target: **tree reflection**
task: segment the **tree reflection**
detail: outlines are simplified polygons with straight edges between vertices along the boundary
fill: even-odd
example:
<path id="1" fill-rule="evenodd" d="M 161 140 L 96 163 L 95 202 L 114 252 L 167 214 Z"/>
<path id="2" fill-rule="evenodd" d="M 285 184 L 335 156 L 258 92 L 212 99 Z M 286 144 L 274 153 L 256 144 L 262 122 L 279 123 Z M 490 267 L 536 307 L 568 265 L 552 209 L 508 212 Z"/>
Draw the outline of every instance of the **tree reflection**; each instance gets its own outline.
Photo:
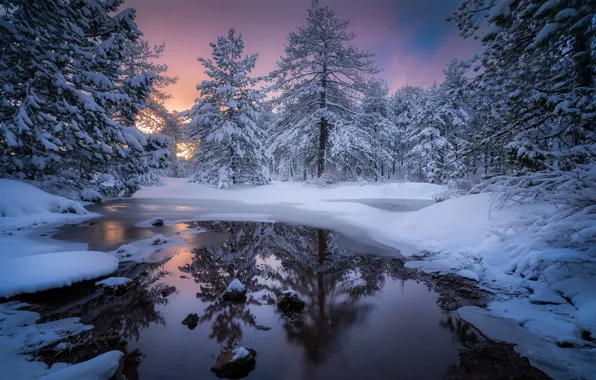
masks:
<path id="1" fill-rule="evenodd" d="M 192 264 L 180 269 L 191 274 L 200 287 L 197 297 L 209 304 L 200 322 L 212 322 L 211 338 L 222 344 L 231 345 L 242 338 L 242 326 L 255 326 L 256 322 L 250 307 L 272 302 L 283 290 L 294 289 L 307 304 L 306 310 L 297 315 L 279 314 L 288 340 L 303 347 L 310 363 L 322 363 L 341 335 L 353 326 L 364 322 L 373 309 L 373 304 L 366 301 L 366 297 L 374 295 L 383 288 L 387 276 L 405 278 L 407 272 L 401 261 L 354 253 L 338 246 L 338 234 L 309 227 L 272 223 L 196 222 L 193 226 L 216 232 L 225 232 L 230 236 L 219 247 L 208 247 L 195 249 Z M 235 304 L 224 301 L 219 297 L 233 278 L 239 278 L 249 291 L 246 303 Z"/>

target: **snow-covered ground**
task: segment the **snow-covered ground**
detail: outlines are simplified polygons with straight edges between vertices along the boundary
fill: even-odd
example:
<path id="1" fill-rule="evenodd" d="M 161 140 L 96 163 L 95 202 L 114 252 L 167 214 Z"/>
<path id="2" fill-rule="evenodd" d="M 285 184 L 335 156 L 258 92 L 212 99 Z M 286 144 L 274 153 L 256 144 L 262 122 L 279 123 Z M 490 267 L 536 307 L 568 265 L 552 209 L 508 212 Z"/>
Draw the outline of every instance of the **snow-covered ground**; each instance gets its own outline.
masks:
<path id="1" fill-rule="evenodd" d="M 495 339 L 518 344 L 518 351 L 529 358 L 532 363 L 555 378 L 590 378 L 596 371 L 596 348 L 590 337 L 596 337 L 596 268 L 595 259 L 569 249 L 554 249 L 525 232 L 534 215 L 550 213 L 552 208 L 539 204 L 500 211 L 491 211 L 488 194 L 476 194 L 434 203 L 433 199 L 445 191 L 441 186 L 415 183 L 341 184 L 322 188 L 295 182 L 278 182 L 264 186 L 236 186 L 224 190 L 188 182 L 184 179 L 166 179 L 165 186 L 144 188 L 134 196 L 139 199 L 179 199 L 207 201 L 214 205 L 209 211 L 202 210 L 195 220 L 277 221 L 310 225 L 317 227 L 333 229 L 356 240 L 364 240 L 397 250 L 403 255 L 411 258 L 407 265 L 431 272 L 450 272 L 478 282 L 480 286 L 495 294 L 495 299 L 486 310 L 475 308 L 462 308 L 460 315 Z M 0 208 L 6 216 L 0 219 L 0 260 L 14 260 L 24 256 L 49 254 L 58 251 L 78 251 L 87 249 L 79 244 L 50 243 L 34 236 L 29 231 L 39 232 L 39 224 L 48 223 L 46 227 L 86 217 L 85 210 L 65 199 L 48 195 L 27 185 L 10 183 L 5 190 L 0 187 Z M 111 254 L 122 261 L 152 261 L 154 251 L 165 246 L 185 244 L 181 236 L 154 237 L 123 246 Z M 41 200 L 28 203 L 19 196 L 21 192 Z M 54 285 L 63 285 L 74 278 L 70 272 Z M 85 274 L 81 271 L 80 280 L 100 273 Z M 14 294 L 18 286 L 11 284 L 12 291 L 4 294 Z M 77 212 L 81 215 L 63 214 L 64 210 Z M 0 280 L 0 293 L 8 287 Z M 137 226 L 153 224 L 146 220 Z M 47 280 L 39 289 L 49 287 Z M 24 267 L 36 265 L 32 260 Z M 178 221 L 165 221 L 166 226 Z M 559 348 L 571 344 L 574 348 Z M 1 197 L 7 191 L 9 196 Z"/>
<path id="2" fill-rule="evenodd" d="M 257 187 L 234 187 L 222 190 L 188 182 L 183 179 L 169 179 L 164 187 L 146 188 L 136 194 L 136 198 L 172 198 L 232 201 L 261 206 L 259 215 L 236 214 L 206 215 L 207 219 L 256 220 L 274 220 L 326 227 L 359 238 L 365 237 L 385 246 L 396 248 L 406 257 L 428 252 L 421 258 L 410 261 L 407 265 L 431 272 L 450 272 L 475 281 L 496 295 L 488 310 L 465 308 L 460 315 L 498 340 L 519 344 L 518 351 L 529 358 L 532 363 L 555 378 L 590 378 L 596 371 L 596 346 L 586 336 L 596 337 L 596 265 L 595 259 L 567 249 L 554 249 L 525 232 L 527 225 L 538 214 L 547 214 L 553 209 L 543 203 L 499 211 L 491 211 L 489 194 L 479 194 L 450 199 L 413 212 L 399 208 L 373 207 L 381 201 L 431 200 L 445 191 L 441 186 L 411 183 L 372 184 L 365 185 L 342 184 L 323 189 L 300 183 L 286 182 Z M 524 344 L 514 338 L 508 325 L 523 326 Z M 572 344 L 584 348 L 566 348 L 563 355 L 559 346 Z M 498 321 L 503 329 L 494 328 Z M 282 209 L 272 206 L 287 205 Z M 481 312 L 486 318 L 477 318 Z M 306 215 L 297 211 L 310 211 Z"/>

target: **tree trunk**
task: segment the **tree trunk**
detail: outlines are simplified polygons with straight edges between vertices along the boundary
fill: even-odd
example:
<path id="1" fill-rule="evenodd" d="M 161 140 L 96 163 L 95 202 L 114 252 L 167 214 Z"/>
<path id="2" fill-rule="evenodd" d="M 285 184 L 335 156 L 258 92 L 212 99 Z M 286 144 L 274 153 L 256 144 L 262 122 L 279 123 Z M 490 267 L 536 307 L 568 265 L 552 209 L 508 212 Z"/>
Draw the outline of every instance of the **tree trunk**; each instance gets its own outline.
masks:
<path id="1" fill-rule="evenodd" d="M 320 124 L 320 134 L 318 156 L 318 170 L 317 174 L 319 178 L 325 172 L 325 155 L 327 146 L 328 138 L 328 121 L 326 117 L 321 117 Z M 327 68 L 324 63 L 323 68 L 321 83 L 322 91 L 320 95 L 320 108 L 324 110 L 327 106 L 326 95 L 327 80 L 326 76 Z"/>

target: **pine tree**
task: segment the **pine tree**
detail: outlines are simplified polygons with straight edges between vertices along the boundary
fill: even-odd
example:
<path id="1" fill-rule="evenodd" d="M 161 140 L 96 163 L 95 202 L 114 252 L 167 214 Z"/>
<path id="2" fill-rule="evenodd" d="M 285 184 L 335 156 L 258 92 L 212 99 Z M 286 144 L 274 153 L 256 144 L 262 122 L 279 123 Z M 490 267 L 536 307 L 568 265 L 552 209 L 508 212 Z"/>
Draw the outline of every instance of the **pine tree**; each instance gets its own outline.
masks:
<path id="1" fill-rule="evenodd" d="M 475 90 L 491 95 L 491 101 L 485 101 L 481 111 L 488 119 L 480 133 L 478 150 L 493 146 L 505 146 L 513 170 L 490 180 L 490 188 L 496 191 L 498 204 L 506 205 L 512 202 L 543 200 L 556 204 L 558 212 L 550 220 L 535 224 L 543 226 L 535 229 L 550 241 L 557 241 L 557 234 L 567 247 L 576 247 L 595 251 L 596 239 L 590 224 L 596 222 L 596 172 L 594 168 L 596 156 L 596 95 L 594 79 L 595 30 L 593 25 L 596 7 L 592 1 L 574 0 L 561 1 L 503 0 L 497 1 L 465 0 L 450 18 L 457 22 L 463 36 L 481 38 L 484 48 L 478 68 L 483 70 L 474 81 Z M 487 19 L 488 27 L 479 27 L 476 20 Z"/>
<path id="2" fill-rule="evenodd" d="M 135 77 L 149 72 L 154 74 L 151 93 L 144 106 L 137 115 L 136 125 L 142 130 L 147 133 L 161 133 L 171 121 L 172 116 L 165 106 L 165 102 L 173 97 L 165 91 L 166 87 L 177 83 L 179 77 L 174 77 L 167 75 L 168 67 L 166 64 L 159 64 L 154 61 L 162 57 L 165 50 L 165 44 L 151 46 L 147 41 L 140 38 L 135 41 L 128 41 L 124 46 L 125 51 L 122 63 L 121 74 L 125 77 Z"/>
<path id="3" fill-rule="evenodd" d="M 244 43 L 241 35 L 236 36 L 233 27 L 226 37 L 220 35 L 217 42 L 209 44 L 213 50 L 213 59 L 198 58 L 210 79 L 197 85 L 200 95 L 195 106 L 187 113 L 192 119 L 191 131 L 193 139 L 200 141 L 200 148 L 195 152 L 196 168 L 195 181 L 217 186 L 221 188 L 237 183 L 265 184 L 269 182 L 268 159 L 264 144 L 266 138 L 265 131 L 257 126 L 260 103 L 265 94 L 254 87 L 262 78 L 248 76 L 255 66 L 258 54 L 243 57 Z"/>
<path id="4" fill-rule="evenodd" d="M 373 164 L 375 175 L 375 181 L 386 177 L 390 179 L 390 172 L 389 167 L 396 158 L 396 154 L 395 138 L 397 134 L 397 128 L 392 120 L 391 108 L 389 102 L 389 86 L 385 81 L 377 79 L 371 79 L 368 84 L 361 107 L 362 113 L 362 123 L 369 132 L 371 139 L 370 144 L 374 154 Z"/>
<path id="5" fill-rule="evenodd" d="M 371 161 L 369 146 L 362 145 L 368 137 L 359 120 L 356 105 L 360 100 L 365 89 L 368 76 L 378 72 L 371 59 L 372 54 L 359 50 L 351 44 L 355 37 L 354 33 L 348 31 L 349 21 L 338 19 L 330 8 L 319 6 L 318 0 L 314 0 L 308 12 L 307 24 L 290 33 L 284 55 L 278 63 L 278 68 L 270 74 L 275 83 L 270 90 L 282 92 L 275 100 L 281 111 L 282 118 L 277 123 L 276 134 L 279 138 L 275 144 L 277 149 L 290 151 L 282 165 L 289 166 L 291 161 L 296 161 L 305 167 L 316 167 L 319 178 L 330 166 L 336 174 L 344 177 L 352 175 L 365 174 Z"/>
<path id="6" fill-rule="evenodd" d="M 132 77 L 121 77 L 121 68 L 125 44 L 138 38 L 141 33 L 134 22 L 135 12 L 129 8 L 117 13 L 121 1 L 95 2 L 50 0 L 44 1 L 6 0 L 2 2 L 0 14 L 0 171 L 3 176 L 31 179 L 57 184 L 61 187 L 83 190 L 95 181 L 97 173 L 105 173 L 126 164 L 130 157 L 145 154 L 144 146 L 125 127 L 133 124 L 135 118 L 151 91 L 152 75 L 147 73 Z M 129 171 L 115 170 L 124 175 L 123 182 L 129 182 Z M 134 172 L 143 171 L 144 167 L 135 167 Z"/>

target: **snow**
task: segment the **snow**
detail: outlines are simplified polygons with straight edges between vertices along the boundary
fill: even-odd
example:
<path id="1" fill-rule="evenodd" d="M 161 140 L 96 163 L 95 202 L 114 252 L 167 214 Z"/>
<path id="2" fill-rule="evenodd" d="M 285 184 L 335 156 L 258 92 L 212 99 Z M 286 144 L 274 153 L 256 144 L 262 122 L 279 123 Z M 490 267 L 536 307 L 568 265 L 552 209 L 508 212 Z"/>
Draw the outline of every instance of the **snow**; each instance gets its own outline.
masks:
<path id="1" fill-rule="evenodd" d="M 49 194 L 29 184 L 13 180 L 4 179 L 0 179 L 0 229 L 9 228 L 17 228 L 42 220 L 52 214 L 57 214 L 72 213 L 82 215 L 89 214 L 80 203 L 61 197 Z"/>
<path id="2" fill-rule="evenodd" d="M 234 348 L 232 351 L 234 354 L 232 361 L 234 361 L 242 359 L 249 356 L 250 354 L 248 350 L 241 346 Z"/>
<path id="3" fill-rule="evenodd" d="M 40 324 L 35 323 L 40 317 L 38 313 L 20 310 L 28 305 L 17 301 L 0 304 L 0 365 L 2 378 L 23 380 L 38 379 L 49 371 L 44 363 L 37 361 L 32 361 L 31 352 L 41 349 L 91 329 L 93 327 L 79 323 L 79 318 L 71 318 Z"/>
<path id="4" fill-rule="evenodd" d="M 0 267 L 0 297 L 9 297 L 23 293 L 31 293 L 70 285 L 74 283 L 107 275 L 115 271 L 118 267 L 119 261 L 112 256 L 103 252 L 85 251 L 72 251 L 68 252 L 58 252 L 10 258 L 3 261 Z"/>
<path id="5" fill-rule="evenodd" d="M 150 238 L 137 241 L 122 246 L 110 254 L 124 262 L 160 262 L 169 256 L 163 256 L 165 249 L 185 244 L 186 240 L 179 236 L 173 236 L 165 237 L 160 234 L 158 234 Z"/>
<path id="6" fill-rule="evenodd" d="M 477 282 L 480 281 L 480 278 L 478 274 L 470 270 L 462 270 L 457 273 L 457 274 L 462 277 L 472 280 Z"/>
<path id="7" fill-rule="evenodd" d="M 95 285 L 113 288 L 117 287 L 124 286 L 131 282 L 132 280 L 128 278 L 122 277 L 112 277 L 96 282 Z"/>
<path id="8" fill-rule="evenodd" d="M 291 289 L 289 289 L 282 292 L 282 295 L 285 295 L 289 297 L 298 297 L 297 292 Z"/>
<path id="9" fill-rule="evenodd" d="M 105 353 L 85 362 L 70 366 L 49 374 L 42 377 L 41 380 L 77 380 L 81 379 L 90 380 L 101 380 L 110 379 L 118 370 L 124 354 L 120 351 L 115 350 Z"/>
<path id="10" fill-rule="evenodd" d="M 190 182 L 186 179 L 172 178 L 164 178 L 164 187 L 147 187 L 142 189 L 134 195 L 134 198 L 164 198 L 189 199 L 238 200 L 248 204 L 293 203 L 306 203 L 310 201 L 336 200 L 375 199 L 429 199 L 445 190 L 444 186 L 434 184 L 405 182 L 397 183 L 357 185 L 353 183 L 341 183 L 323 188 L 299 182 L 280 182 L 274 181 L 272 184 L 252 187 L 240 186 L 233 186 L 226 189 L 219 189 L 197 183 Z"/>
<path id="11" fill-rule="evenodd" d="M 246 289 L 244 285 L 237 279 L 234 279 L 228 286 L 227 288 L 227 292 L 242 292 L 246 291 Z"/>

